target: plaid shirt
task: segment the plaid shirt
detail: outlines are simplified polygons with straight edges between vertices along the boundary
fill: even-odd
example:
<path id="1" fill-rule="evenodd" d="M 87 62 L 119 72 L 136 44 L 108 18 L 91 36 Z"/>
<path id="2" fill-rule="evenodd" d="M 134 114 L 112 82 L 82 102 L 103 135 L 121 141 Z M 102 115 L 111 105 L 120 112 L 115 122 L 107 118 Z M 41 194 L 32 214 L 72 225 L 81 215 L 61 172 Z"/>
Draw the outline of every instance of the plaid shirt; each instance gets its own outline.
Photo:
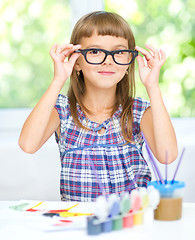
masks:
<path id="1" fill-rule="evenodd" d="M 61 174 L 60 185 L 61 199 L 64 201 L 95 201 L 96 197 L 101 194 L 106 194 L 115 193 L 119 194 L 125 191 L 130 191 L 139 187 L 146 187 L 149 180 L 151 180 L 151 172 L 142 154 L 143 139 L 140 133 L 140 122 L 145 109 L 150 106 L 149 102 L 140 98 L 135 98 L 133 105 L 133 135 L 132 137 L 135 142 L 135 144 L 126 143 L 121 133 L 120 118 L 122 107 L 120 106 L 114 114 L 112 118 L 106 120 L 101 125 L 86 118 L 79 105 L 77 103 L 77 111 L 79 119 L 83 124 L 92 130 L 86 130 L 76 126 L 71 115 L 69 101 L 68 97 L 60 94 L 57 100 L 55 107 L 58 112 L 60 118 L 61 124 L 60 134 L 59 139 L 56 133 L 56 140 L 59 147 L 61 163 Z M 104 134 L 99 134 L 98 132 L 103 126 L 105 130 Z"/>

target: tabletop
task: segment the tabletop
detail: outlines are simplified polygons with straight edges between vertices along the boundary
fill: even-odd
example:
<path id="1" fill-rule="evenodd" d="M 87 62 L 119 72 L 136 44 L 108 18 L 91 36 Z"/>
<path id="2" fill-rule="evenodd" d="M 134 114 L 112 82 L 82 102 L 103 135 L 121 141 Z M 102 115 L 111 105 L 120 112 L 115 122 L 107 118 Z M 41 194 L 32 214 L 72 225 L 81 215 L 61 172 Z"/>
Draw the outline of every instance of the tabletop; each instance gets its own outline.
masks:
<path id="1" fill-rule="evenodd" d="M 44 231 L 40 229 L 34 227 L 30 227 L 29 223 L 46 224 L 49 218 L 44 218 L 40 219 L 32 216 L 28 217 L 24 216 L 20 213 L 8 207 L 18 202 L 16 201 L 0 201 L 0 238 L 3 240 L 20 240 L 24 239 L 33 240 L 46 240 L 71 239 L 76 239 L 83 240 L 81 239 L 89 240 L 87 239 L 101 240 L 108 239 L 117 240 L 121 239 L 126 240 L 126 239 L 145 240 L 161 239 L 166 240 L 172 239 L 183 240 L 195 240 L 195 203 L 183 203 L 183 208 L 182 219 L 175 221 L 159 221 L 155 220 L 151 223 L 132 227 L 132 228 L 115 231 L 108 233 L 103 233 L 97 236 L 88 236 L 87 233 L 86 228 L 78 228 L 80 229 L 68 228 L 60 229 L 60 231 Z"/>

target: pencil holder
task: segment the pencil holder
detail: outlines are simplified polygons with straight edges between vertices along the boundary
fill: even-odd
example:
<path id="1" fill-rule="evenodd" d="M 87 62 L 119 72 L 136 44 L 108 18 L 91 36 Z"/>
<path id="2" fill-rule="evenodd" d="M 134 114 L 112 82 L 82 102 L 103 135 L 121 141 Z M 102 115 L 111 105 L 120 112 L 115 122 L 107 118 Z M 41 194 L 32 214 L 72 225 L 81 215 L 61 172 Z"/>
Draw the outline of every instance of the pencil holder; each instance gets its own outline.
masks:
<path id="1" fill-rule="evenodd" d="M 181 181 L 177 181 L 171 182 L 173 181 L 168 181 L 164 184 L 162 184 L 156 181 L 154 181 L 149 183 L 149 185 L 153 185 L 155 188 L 159 190 L 160 194 L 160 202 L 156 209 L 154 214 L 154 218 L 157 220 L 162 220 L 166 221 L 173 220 L 177 220 L 181 219 L 182 215 L 182 204 L 185 186 L 185 183 Z"/>

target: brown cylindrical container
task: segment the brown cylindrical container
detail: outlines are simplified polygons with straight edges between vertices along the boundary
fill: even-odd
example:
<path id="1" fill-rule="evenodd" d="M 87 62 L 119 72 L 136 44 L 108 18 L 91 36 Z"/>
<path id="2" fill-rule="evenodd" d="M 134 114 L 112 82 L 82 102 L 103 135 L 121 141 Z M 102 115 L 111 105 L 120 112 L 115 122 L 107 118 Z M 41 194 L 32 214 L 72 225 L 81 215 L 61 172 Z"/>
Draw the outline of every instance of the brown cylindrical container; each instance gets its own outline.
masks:
<path id="1" fill-rule="evenodd" d="M 160 196 L 160 201 L 154 213 L 154 218 L 157 220 L 169 221 L 173 220 L 177 220 L 181 219 L 182 215 L 182 204 L 185 186 L 185 183 L 181 181 L 168 181 L 164 184 L 162 184 L 156 181 L 154 181 L 149 184 L 152 185 L 157 189 L 159 190 Z"/>
<path id="2" fill-rule="evenodd" d="M 173 220 L 177 220 L 181 219 L 182 215 L 182 198 L 162 198 L 161 197 L 160 202 L 156 210 L 155 211 L 154 218 L 157 220 L 162 220 L 166 221 Z"/>

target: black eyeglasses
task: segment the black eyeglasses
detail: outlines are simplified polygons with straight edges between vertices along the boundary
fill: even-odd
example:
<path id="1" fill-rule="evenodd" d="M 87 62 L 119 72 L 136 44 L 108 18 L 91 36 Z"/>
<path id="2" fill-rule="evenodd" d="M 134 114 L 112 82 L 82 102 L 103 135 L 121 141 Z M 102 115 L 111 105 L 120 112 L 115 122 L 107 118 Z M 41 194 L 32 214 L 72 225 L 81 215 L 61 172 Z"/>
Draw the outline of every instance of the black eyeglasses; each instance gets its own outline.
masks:
<path id="1" fill-rule="evenodd" d="M 87 49 L 75 50 L 75 52 L 81 53 L 85 58 L 86 62 L 90 64 L 97 64 L 95 65 L 101 64 L 105 61 L 108 55 L 111 55 L 115 63 L 121 65 L 128 65 L 132 63 L 138 55 L 138 51 L 134 50 L 120 50 L 108 51 L 103 49 L 95 48 L 89 48 L 91 49 Z"/>

